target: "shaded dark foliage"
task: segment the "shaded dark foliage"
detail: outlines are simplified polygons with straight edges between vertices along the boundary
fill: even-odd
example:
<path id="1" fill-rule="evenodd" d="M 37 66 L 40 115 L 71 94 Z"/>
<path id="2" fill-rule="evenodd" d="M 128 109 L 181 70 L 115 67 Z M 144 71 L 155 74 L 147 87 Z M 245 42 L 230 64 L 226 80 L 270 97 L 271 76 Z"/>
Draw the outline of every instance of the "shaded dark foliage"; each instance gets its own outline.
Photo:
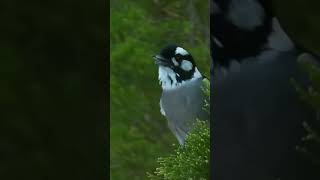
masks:
<path id="1" fill-rule="evenodd" d="M 311 81 L 311 85 L 306 91 L 297 84 L 296 83 L 296 88 L 304 102 L 308 103 L 310 107 L 312 107 L 318 114 L 317 119 L 311 122 L 303 122 L 303 126 L 307 132 L 305 137 L 303 137 L 301 145 L 297 147 L 297 151 L 300 152 L 300 157 L 302 161 L 305 165 L 305 168 L 309 168 L 309 178 L 316 179 L 320 179 L 320 124 L 319 120 L 320 104 L 320 70 L 318 65 L 311 63 L 310 59 L 306 59 L 309 57 L 305 57 L 302 59 L 301 66 L 303 70 L 308 73 Z"/>

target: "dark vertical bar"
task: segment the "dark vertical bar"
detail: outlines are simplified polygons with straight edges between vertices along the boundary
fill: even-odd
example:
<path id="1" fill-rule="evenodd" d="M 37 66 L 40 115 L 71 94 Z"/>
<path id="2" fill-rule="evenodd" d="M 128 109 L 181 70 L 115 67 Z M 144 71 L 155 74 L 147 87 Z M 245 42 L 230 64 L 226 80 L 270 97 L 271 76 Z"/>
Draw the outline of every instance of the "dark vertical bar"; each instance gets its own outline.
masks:
<path id="1" fill-rule="evenodd" d="M 211 73 L 211 165 L 211 179 L 218 180 L 244 180 L 307 179 L 310 175 L 309 170 L 302 162 L 295 148 L 301 143 L 301 139 L 305 134 L 302 124 L 303 121 L 311 121 L 315 119 L 315 111 L 301 101 L 290 79 L 294 79 L 303 87 L 309 86 L 308 76 L 302 72 L 297 62 L 303 50 L 299 49 L 283 30 L 274 14 L 271 1 L 259 0 L 210 0 L 210 33 L 212 62 Z"/>

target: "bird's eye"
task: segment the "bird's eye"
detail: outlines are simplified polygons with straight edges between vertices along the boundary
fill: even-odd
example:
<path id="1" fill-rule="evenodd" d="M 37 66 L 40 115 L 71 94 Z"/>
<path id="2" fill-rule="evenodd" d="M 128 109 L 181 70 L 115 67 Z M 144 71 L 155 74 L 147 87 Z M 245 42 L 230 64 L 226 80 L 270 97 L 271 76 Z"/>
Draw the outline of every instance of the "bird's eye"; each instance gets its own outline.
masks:
<path id="1" fill-rule="evenodd" d="M 175 59 L 178 61 L 182 59 L 181 55 L 176 55 Z"/>

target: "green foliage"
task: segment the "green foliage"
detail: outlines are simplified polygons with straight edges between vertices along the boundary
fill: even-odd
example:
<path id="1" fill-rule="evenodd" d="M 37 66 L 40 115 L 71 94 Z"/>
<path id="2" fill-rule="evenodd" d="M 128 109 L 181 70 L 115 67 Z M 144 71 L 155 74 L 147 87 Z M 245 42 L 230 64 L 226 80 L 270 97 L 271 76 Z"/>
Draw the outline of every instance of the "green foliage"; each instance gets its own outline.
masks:
<path id="1" fill-rule="evenodd" d="M 174 153 L 166 157 L 162 157 L 158 159 L 159 166 L 153 174 L 149 174 L 149 178 L 153 180 L 161 179 L 172 180 L 172 179 L 179 180 L 193 179 L 194 180 L 205 180 L 209 179 L 209 172 L 210 138 L 210 132 L 208 124 L 206 121 L 198 121 L 187 137 L 184 145 L 178 146 Z"/>
<path id="2" fill-rule="evenodd" d="M 297 147 L 297 149 L 300 153 L 306 164 L 305 166 L 310 170 L 310 176 L 320 178 L 320 171 L 319 173 L 320 165 L 320 130 L 317 124 L 312 124 L 312 125 L 307 122 L 303 122 L 303 126 L 308 134 L 302 139 L 303 145 Z M 311 87 L 308 88 L 308 90 L 305 90 L 295 82 L 295 84 L 297 91 L 303 100 L 311 106 L 315 110 L 319 113 L 320 111 L 320 69 L 316 65 L 311 56 L 304 56 L 299 60 L 301 60 L 301 64 L 304 71 L 308 73 L 311 83 Z"/>
<path id="3" fill-rule="evenodd" d="M 189 43 L 190 23 L 186 17 L 181 13 L 185 12 L 183 5 L 178 1 L 171 1 L 167 3 L 160 2 L 139 0 L 134 2 L 123 0 L 111 1 L 110 18 L 110 72 L 110 113 L 110 165 L 111 179 L 146 179 L 146 172 L 150 171 L 156 167 L 156 158 L 167 154 L 173 150 L 171 146 L 176 140 L 168 128 L 165 118 L 160 114 L 159 101 L 161 94 L 161 90 L 158 80 L 158 70 L 152 58 L 165 44 L 172 42 L 177 43 L 191 52 L 201 72 L 205 74 L 209 74 L 209 67 L 210 59 L 208 46 L 203 41 L 204 32 L 194 36 L 195 42 L 193 45 Z M 169 8 L 171 14 L 166 14 L 163 10 Z M 172 16 L 173 13 L 179 16 Z M 210 27 L 207 23 L 206 27 Z"/>
<path id="4" fill-rule="evenodd" d="M 300 63 L 303 70 L 304 71 L 308 73 L 312 86 L 309 87 L 307 91 L 306 91 L 302 88 L 295 82 L 296 88 L 300 95 L 302 99 L 306 102 L 312 107 L 317 110 L 320 110 L 320 93 L 319 95 L 320 89 L 320 72 L 319 67 L 316 67 L 312 58 L 314 58 L 313 57 L 305 55 L 300 57 Z"/>

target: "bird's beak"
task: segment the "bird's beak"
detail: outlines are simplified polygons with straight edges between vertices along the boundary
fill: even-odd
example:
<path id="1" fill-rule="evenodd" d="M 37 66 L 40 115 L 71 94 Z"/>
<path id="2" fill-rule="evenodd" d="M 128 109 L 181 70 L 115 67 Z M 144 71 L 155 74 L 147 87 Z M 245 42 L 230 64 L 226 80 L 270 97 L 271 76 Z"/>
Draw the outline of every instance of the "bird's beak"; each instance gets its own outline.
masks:
<path id="1" fill-rule="evenodd" d="M 169 66 L 170 65 L 169 61 L 170 62 L 169 60 L 160 55 L 154 55 L 153 58 L 155 60 L 155 64 L 165 66 Z"/>

